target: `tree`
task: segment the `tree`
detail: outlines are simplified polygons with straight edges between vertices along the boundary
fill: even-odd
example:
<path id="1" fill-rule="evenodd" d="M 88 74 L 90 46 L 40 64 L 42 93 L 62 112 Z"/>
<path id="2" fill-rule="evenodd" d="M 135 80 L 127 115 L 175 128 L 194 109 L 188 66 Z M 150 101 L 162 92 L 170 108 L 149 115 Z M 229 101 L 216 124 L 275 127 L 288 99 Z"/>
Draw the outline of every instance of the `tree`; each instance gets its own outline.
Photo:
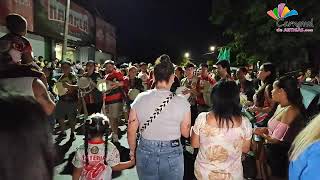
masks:
<path id="1" fill-rule="evenodd" d="M 224 29 L 223 36 L 225 40 L 223 43 L 232 48 L 232 62 L 237 65 L 242 65 L 246 63 L 250 63 L 254 64 L 258 61 L 264 62 L 269 61 L 277 64 L 280 69 L 293 70 L 289 68 L 296 68 L 309 61 L 310 53 L 315 52 L 311 50 L 314 48 L 320 49 L 319 43 L 320 37 L 319 30 L 319 26 L 315 25 L 313 33 L 278 33 L 274 30 L 276 29 L 275 21 L 267 15 L 267 11 L 277 6 L 281 2 L 253 0 L 227 0 L 223 1 L 213 1 L 213 12 L 210 19 L 212 23 L 220 28 Z M 320 8 L 320 3 L 316 0 L 310 0 L 308 1 L 291 1 L 286 5 L 291 9 L 295 9 L 299 12 L 299 16 L 287 18 L 290 20 L 300 21 L 313 19 L 315 20 L 320 18 L 318 11 Z"/>

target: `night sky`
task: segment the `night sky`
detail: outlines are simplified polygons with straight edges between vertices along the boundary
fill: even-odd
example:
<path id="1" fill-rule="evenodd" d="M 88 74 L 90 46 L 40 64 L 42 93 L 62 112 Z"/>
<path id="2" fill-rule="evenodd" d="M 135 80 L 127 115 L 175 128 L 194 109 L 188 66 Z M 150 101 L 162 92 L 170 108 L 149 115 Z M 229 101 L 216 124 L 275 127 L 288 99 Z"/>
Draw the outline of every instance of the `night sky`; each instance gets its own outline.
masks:
<path id="1" fill-rule="evenodd" d="M 209 21 L 212 9 L 211 0 L 159 0 L 95 0 L 95 2 L 90 0 L 89 7 L 102 16 L 107 21 L 116 26 L 117 30 L 117 48 L 119 56 L 127 56 L 133 61 L 141 61 L 152 62 L 157 57 L 163 53 L 169 54 L 174 62 L 176 58 L 182 57 L 185 51 L 189 51 L 192 58 L 201 59 L 203 54 L 207 52 L 210 45 L 216 45 L 217 41 L 219 35 Z"/>

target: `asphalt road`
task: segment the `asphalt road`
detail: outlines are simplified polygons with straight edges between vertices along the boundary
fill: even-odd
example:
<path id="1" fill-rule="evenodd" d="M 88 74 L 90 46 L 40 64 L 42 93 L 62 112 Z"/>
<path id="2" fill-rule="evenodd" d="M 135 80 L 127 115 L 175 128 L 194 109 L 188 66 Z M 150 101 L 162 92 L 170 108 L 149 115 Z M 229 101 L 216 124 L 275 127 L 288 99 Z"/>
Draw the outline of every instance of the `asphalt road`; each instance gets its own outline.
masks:
<path id="1" fill-rule="evenodd" d="M 67 132 L 67 137 L 64 139 L 58 139 L 56 134 L 53 136 L 57 153 L 57 157 L 55 163 L 55 173 L 54 180 L 68 180 L 72 179 L 72 172 L 73 166 L 71 162 L 74 156 L 77 147 L 84 143 L 83 138 L 83 133 L 82 128 L 78 122 L 76 129 L 77 134 L 75 140 L 69 138 L 70 136 L 70 128 Z M 129 151 L 128 147 L 126 129 L 126 125 L 120 127 L 121 132 L 120 139 L 120 147 L 118 147 L 120 154 L 121 161 L 125 161 L 129 159 Z M 191 147 L 187 147 L 187 151 L 184 152 L 185 158 L 185 180 L 193 180 L 193 162 L 192 157 L 190 153 L 193 149 Z M 124 170 L 120 172 L 113 172 L 113 179 L 118 180 L 138 180 L 137 172 L 135 167 L 130 169 Z"/>

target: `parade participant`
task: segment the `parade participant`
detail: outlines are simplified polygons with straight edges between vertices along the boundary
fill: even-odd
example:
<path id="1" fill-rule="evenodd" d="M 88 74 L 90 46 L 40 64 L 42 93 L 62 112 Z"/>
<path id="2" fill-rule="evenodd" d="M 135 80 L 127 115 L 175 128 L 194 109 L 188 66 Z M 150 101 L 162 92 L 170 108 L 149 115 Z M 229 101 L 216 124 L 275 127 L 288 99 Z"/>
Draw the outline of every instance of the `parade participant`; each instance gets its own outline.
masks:
<path id="1" fill-rule="evenodd" d="M 40 78 L 44 84 L 47 84 L 44 74 L 40 72 L 40 67 L 33 61 L 31 44 L 29 42 L 24 36 L 26 35 L 27 31 L 27 22 L 25 18 L 20 15 L 16 14 L 9 14 L 6 18 L 6 26 L 9 32 L 4 36 L 0 38 L 0 42 L 9 43 L 10 45 L 10 51 L 7 52 L 11 57 L 11 61 L 10 66 L 6 66 L 2 68 L 10 72 L 10 71 L 14 71 L 14 72 L 19 74 L 19 75 L 23 74 L 30 75 L 29 72 L 32 71 L 39 71 L 35 76 L 33 72 L 33 77 Z M 27 66 L 20 66 L 17 64 L 23 64 Z"/>
<path id="2" fill-rule="evenodd" d="M 216 64 L 217 68 L 217 71 L 220 77 L 220 80 L 234 80 L 231 78 L 231 74 L 230 63 L 226 60 L 220 60 L 222 61 L 218 61 Z"/>
<path id="3" fill-rule="evenodd" d="M 93 90 L 84 97 L 86 103 L 88 114 L 88 115 L 92 115 L 90 114 L 101 112 L 102 104 L 103 100 L 102 99 L 102 93 L 97 89 L 96 85 L 99 79 L 100 81 L 101 77 L 99 73 L 95 71 L 95 63 L 93 60 L 89 60 L 86 64 L 86 71 L 83 75 L 83 77 L 85 77 L 89 78 L 92 83 L 91 85 L 94 86 Z"/>
<path id="4" fill-rule="evenodd" d="M 271 169 L 271 179 L 283 178 L 287 178 L 288 162 L 288 152 L 291 145 L 294 139 L 304 126 L 305 114 L 305 108 L 303 104 L 303 98 L 300 91 L 298 87 L 298 83 L 296 79 L 291 77 L 283 77 L 276 81 L 273 86 L 272 97 L 273 101 L 279 103 L 276 111 L 268 123 L 268 127 L 260 128 L 255 128 L 254 133 L 261 136 L 266 139 L 267 143 L 265 146 L 266 154 L 267 158 L 267 162 Z"/>
<path id="5" fill-rule="evenodd" d="M 74 169 L 72 177 L 73 180 L 91 180 L 95 179 L 104 180 L 112 180 L 112 171 L 119 171 L 130 168 L 135 165 L 135 160 L 133 156 L 130 161 L 124 162 L 120 162 L 120 155 L 115 145 L 108 141 L 109 125 L 109 119 L 105 115 L 99 114 L 91 114 L 85 122 L 85 134 L 84 145 L 81 145 L 77 150 L 72 162 L 75 168 Z M 105 137 L 105 139 L 102 138 Z"/>
<path id="6" fill-rule="evenodd" d="M 308 180 L 310 179 L 315 180 L 320 180 L 319 172 L 320 156 L 320 114 L 318 114 L 297 136 L 293 142 L 289 154 L 290 163 L 289 168 L 289 180 Z"/>
<path id="7" fill-rule="evenodd" d="M 148 67 L 146 63 L 142 62 L 141 64 L 140 62 L 140 68 L 141 72 L 138 74 L 138 78 L 142 79 L 144 88 L 144 90 L 147 90 L 148 88 L 148 82 L 149 78 Z"/>
<path id="8" fill-rule="evenodd" d="M 258 124 L 259 122 L 263 122 L 271 111 L 272 111 L 275 106 L 274 102 L 272 100 L 271 93 L 273 85 L 274 80 L 275 82 L 276 76 L 276 71 L 275 66 L 271 63 L 264 63 L 260 68 L 259 72 L 258 73 L 258 79 L 260 79 L 262 84 L 261 85 L 259 89 L 254 96 L 253 101 L 254 99 L 254 106 L 248 109 L 252 112 L 256 113 L 257 120 Z"/>
<path id="9" fill-rule="evenodd" d="M 13 90 L 7 91 L 0 90 L 0 112 L 1 116 L 0 137 L 1 144 L 0 153 L 0 180 L 14 180 L 18 179 L 31 180 L 52 180 L 54 173 L 54 151 L 52 141 L 52 136 L 50 132 L 46 114 L 43 110 L 42 106 L 38 103 L 35 100 L 32 96 L 21 95 L 20 93 Z"/>
<path id="10" fill-rule="evenodd" d="M 33 62 L 32 52 L 32 48 L 31 45 L 28 40 L 24 37 L 27 33 L 27 22 L 25 18 L 20 15 L 16 14 L 9 14 L 6 18 L 6 26 L 9 31 L 9 33 L 4 36 L 0 38 L 0 40 L 6 40 L 15 42 L 11 45 L 15 48 L 13 49 L 17 49 L 21 52 L 21 56 L 14 56 L 18 58 L 13 58 L 13 61 L 17 62 L 21 61 L 22 64 L 29 64 Z"/>
<path id="11" fill-rule="evenodd" d="M 212 103 L 208 102 L 208 97 L 206 100 L 204 96 L 209 96 L 210 98 L 212 86 L 213 87 L 215 85 L 216 81 L 212 79 L 209 75 L 208 69 L 208 65 L 206 64 L 202 64 L 200 65 L 201 69 L 200 76 L 198 76 L 197 89 L 199 93 L 198 94 L 196 101 L 198 106 L 197 105 L 198 113 L 208 111 Z"/>
<path id="12" fill-rule="evenodd" d="M 59 95 L 59 99 L 57 103 L 55 114 L 56 118 L 58 121 L 60 125 L 60 136 L 64 137 L 66 136 L 65 129 L 65 119 L 66 115 L 69 121 L 69 125 L 71 128 L 71 132 L 70 137 L 74 139 L 74 134 L 76 122 L 77 110 L 77 103 L 78 99 L 77 90 L 78 88 L 76 84 L 77 84 L 77 77 L 73 74 L 71 72 L 71 63 L 68 61 L 62 61 L 61 63 L 61 67 L 63 74 L 57 81 L 57 83 L 62 83 L 63 87 L 67 89 L 66 93 L 62 95 Z"/>
<path id="13" fill-rule="evenodd" d="M 242 152 L 247 153 L 250 149 L 250 143 L 252 135 L 252 129 L 250 121 L 246 118 L 241 116 L 241 110 L 239 93 L 239 89 L 234 81 L 219 81 L 213 90 L 212 97 L 213 106 L 212 107 L 212 111 L 208 112 L 204 112 L 199 115 L 192 129 L 191 142 L 192 147 L 200 149 L 196 159 L 194 173 L 197 179 L 201 180 L 212 179 L 230 179 L 239 180 L 243 179 L 243 170 L 241 160 Z"/>
<path id="14" fill-rule="evenodd" d="M 9 91 L 15 91 L 22 95 L 34 97 L 37 101 L 43 108 L 47 115 L 51 115 L 55 108 L 55 104 L 50 98 L 45 84 L 39 79 L 43 75 L 39 71 L 31 69 L 26 66 L 18 64 L 12 60 L 12 56 L 9 53 L 13 47 L 9 41 L 0 41 L 0 86 L 5 89 Z"/>
<path id="15" fill-rule="evenodd" d="M 137 77 L 137 68 L 134 66 L 130 66 L 128 72 L 129 70 L 128 75 L 125 79 L 125 81 L 127 92 L 131 90 L 132 89 L 136 89 L 140 91 L 141 92 L 145 91 L 144 90 L 144 87 L 142 83 L 142 80 L 141 79 Z M 129 102 L 130 105 L 132 103 L 134 99 L 130 99 Z"/>
<path id="16" fill-rule="evenodd" d="M 50 67 L 44 67 L 42 70 L 45 75 L 46 79 L 47 83 L 48 81 L 48 86 L 47 88 L 49 92 L 53 93 L 52 88 L 56 82 L 56 79 L 54 79 L 53 74 L 53 69 Z"/>
<path id="17" fill-rule="evenodd" d="M 121 119 L 123 107 L 124 89 L 123 90 L 124 82 L 124 77 L 122 73 L 116 69 L 114 62 L 115 61 L 109 60 L 107 60 L 104 64 L 105 71 L 106 75 L 105 76 L 105 80 L 112 81 L 111 84 L 111 90 L 106 92 L 104 99 L 105 107 L 105 111 L 108 118 L 110 118 L 110 123 L 112 131 L 112 140 L 115 144 L 119 141 L 118 132 L 118 126 L 119 122 Z"/>
<path id="18" fill-rule="evenodd" d="M 248 101 L 253 102 L 253 97 L 255 93 L 254 87 L 252 82 L 246 79 L 247 69 L 244 67 L 240 67 L 239 69 L 238 67 L 236 74 L 238 79 L 237 83 L 239 88 L 240 88 L 240 93 L 244 94 L 247 98 Z"/>
<path id="19" fill-rule="evenodd" d="M 198 114 L 196 100 L 198 93 L 197 89 L 198 77 L 194 75 L 195 65 L 192 63 L 188 63 L 185 67 L 185 71 L 186 77 L 181 80 L 181 86 L 183 86 L 187 88 L 183 93 L 185 94 L 189 94 L 190 92 L 189 102 L 191 105 L 191 124 L 193 125 Z"/>
<path id="20" fill-rule="evenodd" d="M 178 79 L 180 82 L 184 77 L 184 71 L 182 67 L 181 66 L 177 66 L 175 69 L 175 75 Z"/>
<path id="21" fill-rule="evenodd" d="M 184 165 L 183 152 L 180 140 L 180 136 L 189 137 L 190 127 L 190 105 L 184 97 L 175 95 L 175 94 L 169 91 L 174 81 L 174 68 L 168 55 L 162 55 L 157 59 L 154 71 L 154 77 L 156 85 L 156 88 L 140 94 L 133 103 L 129 118 L 128 133 L 128 141 L 130 149 L 130 156 L 136 156 L 138 177 L 142 180 L 153 179 L 167 180 L 170 179 L 179 180 L 183 180 L 184 170 Z M 138 147 L 136 151 L 136 133 L 139 128 L 140 135 Z"/>

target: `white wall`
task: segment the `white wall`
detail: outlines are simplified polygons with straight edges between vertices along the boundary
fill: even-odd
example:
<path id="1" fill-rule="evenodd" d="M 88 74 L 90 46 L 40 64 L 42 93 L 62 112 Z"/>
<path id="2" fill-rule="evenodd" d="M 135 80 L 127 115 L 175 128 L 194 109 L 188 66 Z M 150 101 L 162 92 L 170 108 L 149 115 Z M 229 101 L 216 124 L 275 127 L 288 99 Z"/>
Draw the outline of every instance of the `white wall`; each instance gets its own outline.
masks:
<path id="1" fill-rule="evenodd" d="M 95 62 L 100 63 L 105 63 L 103 62 L 112 58 L 112 55 L 110 54 L 98 51 L 96 51 L 95 54 Z"/>

